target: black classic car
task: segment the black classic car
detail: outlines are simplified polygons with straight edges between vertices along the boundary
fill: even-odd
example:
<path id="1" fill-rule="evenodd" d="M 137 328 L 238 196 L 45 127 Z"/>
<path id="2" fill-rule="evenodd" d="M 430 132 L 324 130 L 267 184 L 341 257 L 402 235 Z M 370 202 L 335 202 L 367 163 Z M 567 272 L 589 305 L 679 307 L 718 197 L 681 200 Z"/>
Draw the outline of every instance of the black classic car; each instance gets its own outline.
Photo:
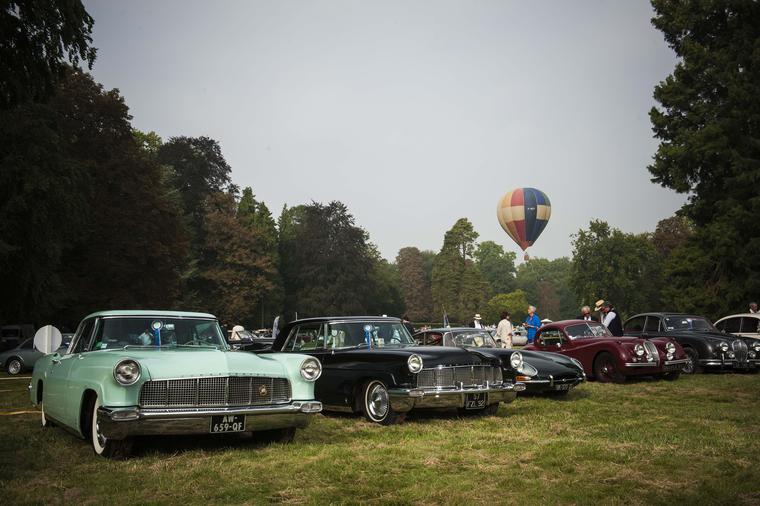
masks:
<path id="1" fill-rule="evenodd" d="M 683 369 L 684 374 L 700 373 L 703 369 L 728 369 L 740 371 L 756 371 L 760 365 L 760 343 L 753 339 L 739 337 L 724 333 L 715 328 L 709 320 L 701 316 L 676 313 L 643 313 L 628 319 L 623 326 L 626 335 L 644 338 L 668 337 L 678 342 L 684 349 L 688 360 Z"/>
<path id="2" fill-rule="evenodd" d="M 462 413 L 483 414 L 495 414 L 500 402 L 512 402 L 525 385 L 503 377 L 500 361 L 492 355 L 465 349 L 417 346 L 400 319 L 387 317 L 322 317 L 297 320 L 285 325 L 272 346 L 272 351 L 303 353 L 319 358 L 324 370 L 316 384 L 315 395 L 328 411 L 361 412 L 369 421 L 385 425 L 401 422 L 410 410 L 420 408 L 459 408 Z"/>
<path id="3" fill-rule="evenodd" d="M 419 345 L 471 348 L 496 356 L 501 361 L 503 378 L 516 382 L 526 383 L 526 393 L 537 394 L 552 393 L 561 395 L 566 394 L 574 387 L 587 379 L 582 366 L 576 359 L 553 353 L 530 351 L 521 351 L 499 347 L 489 331 L 465 327 L 460 328 L 441 328 L 425 330 L 415 334 L 414 337 Z"/>

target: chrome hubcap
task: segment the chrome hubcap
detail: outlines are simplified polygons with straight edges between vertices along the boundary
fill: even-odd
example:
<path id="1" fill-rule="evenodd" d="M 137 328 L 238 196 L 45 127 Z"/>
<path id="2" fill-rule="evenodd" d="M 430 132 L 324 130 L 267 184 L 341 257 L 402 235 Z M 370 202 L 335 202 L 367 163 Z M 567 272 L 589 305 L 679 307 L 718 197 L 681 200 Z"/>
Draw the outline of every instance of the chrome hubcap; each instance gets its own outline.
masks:
<path id="1" fill-rule="evenodd" d="M 9 373 L 14 375 L 19 373 L 21 368 L 20 362 L 16 360 L 14 360 L 9 363 L 8 368 Z"/>
<path id="2" fill-rule="evenodd" d="M 383 385 L 376 383 L 371 386 L 371 387 L 367 394 L 367 408 L 372 418 L 380 420 L 384 418 L 388 412 L 389 408 L 388 392 Z"/>

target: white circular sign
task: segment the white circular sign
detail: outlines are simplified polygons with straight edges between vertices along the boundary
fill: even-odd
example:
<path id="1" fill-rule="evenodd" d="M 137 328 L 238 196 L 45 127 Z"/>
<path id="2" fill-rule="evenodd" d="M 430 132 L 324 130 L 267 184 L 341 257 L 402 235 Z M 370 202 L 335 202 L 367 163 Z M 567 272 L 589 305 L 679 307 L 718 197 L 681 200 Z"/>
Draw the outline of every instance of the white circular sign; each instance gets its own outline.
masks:
<path id="1" fill-rule="evenodd" d="M 50 354 L 56 351 L 61 346 L 62 340 L 61 332 L 55 327 L 51 325 L 46 325 L 38 330 L 35 334 L 33 342 L 35 349 L 45 354 Z"/>

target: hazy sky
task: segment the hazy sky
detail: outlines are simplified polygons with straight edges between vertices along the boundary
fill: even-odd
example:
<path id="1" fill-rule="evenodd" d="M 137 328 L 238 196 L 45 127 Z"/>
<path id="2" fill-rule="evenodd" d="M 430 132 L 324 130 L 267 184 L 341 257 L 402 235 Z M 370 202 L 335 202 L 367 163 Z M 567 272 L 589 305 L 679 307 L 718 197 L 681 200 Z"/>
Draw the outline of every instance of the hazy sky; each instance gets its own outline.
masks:
<path id="1" fill-rule="evenodd" d="M 552 217 L 531 255 L 552 258 L 571 254 L 570 235 L 598 217 L 627 232 L 652 231 L 659 220 L 673 214 L 685 198 L 651 183 L 647 167 L 656 148 L 648 116 L 654 85 L 671 73 L 676 58 L 649 21 L 653 14 L 647 1 L 362 1 L 172 2 L 156 0 L 120 2 L 85 2 L 95 21 L 94 45 L 99 49 L 93 75 L 108 88 L 119 88 L 130 108 L 135 128 L 155 131 L 165 139 L 175 135 L 208 136 L 219 141 L 236 185 L 251 186 L 277 217 L 283 205 L 342 200 L 386 258 L 393 259 L 401 246 L 440 250 L 444 234 L 460 216 L 471 219 L 482 240 L 493 240 L 522 255 L 497 222 L 495 211 L 498 198 L 513 187 L 530 186 L 543 190 L 552 200 Z"/>

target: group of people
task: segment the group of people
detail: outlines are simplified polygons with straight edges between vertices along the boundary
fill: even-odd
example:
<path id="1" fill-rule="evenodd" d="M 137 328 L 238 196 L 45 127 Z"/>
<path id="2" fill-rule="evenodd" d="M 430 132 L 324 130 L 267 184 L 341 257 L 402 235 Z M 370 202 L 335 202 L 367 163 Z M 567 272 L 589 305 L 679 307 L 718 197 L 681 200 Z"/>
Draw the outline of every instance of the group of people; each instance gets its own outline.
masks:
<path id="1" fill-rule="evenodd" d="M 613 336 L 623 336 L 623 326 L 620 316 L 611 302 L 601 299 L 596 302 L 594 311 L 601 312 L 602 316 L 601 323 L 605 325 Z M 501 314 L 494 338 L 499 345 L 504 348 L 509 348 L 513 346 L 514 327 L 510 320 L 510 314 L 506 311 Z M 541 318 L 537 315 L 535 306 L 531 305 L 527 309 L 528 315 L 521 325 L 527 330 L 527 344 L 533 343 L 536 334 L 542 324 Z M 590 306 L 582 306 L 580 315 L 575 318 L 581 320 L 599 322 L 600 320 L 592 314 Z M 476 314 L 472 326 L 480 329 L 480 315 Z"/>

